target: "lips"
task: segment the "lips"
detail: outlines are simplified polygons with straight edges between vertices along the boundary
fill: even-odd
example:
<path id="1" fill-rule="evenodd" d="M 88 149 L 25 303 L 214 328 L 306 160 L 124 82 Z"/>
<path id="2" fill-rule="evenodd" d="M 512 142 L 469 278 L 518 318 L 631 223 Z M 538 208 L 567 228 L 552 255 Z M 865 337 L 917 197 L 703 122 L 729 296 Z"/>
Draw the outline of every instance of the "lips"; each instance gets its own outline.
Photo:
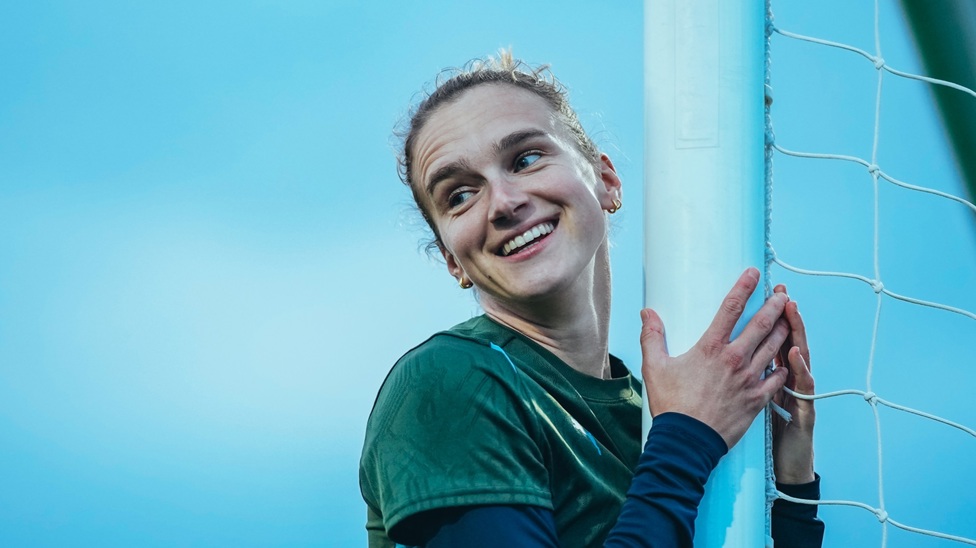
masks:
<path id="1" fill-rule="evenodd" d="M 551 222 L 544 222 L 529 229 L 505 243 L 500 250 L 500 255 L 505 256 L 511 255 L 541 238 L 553 232 L 555 224 Z"/>

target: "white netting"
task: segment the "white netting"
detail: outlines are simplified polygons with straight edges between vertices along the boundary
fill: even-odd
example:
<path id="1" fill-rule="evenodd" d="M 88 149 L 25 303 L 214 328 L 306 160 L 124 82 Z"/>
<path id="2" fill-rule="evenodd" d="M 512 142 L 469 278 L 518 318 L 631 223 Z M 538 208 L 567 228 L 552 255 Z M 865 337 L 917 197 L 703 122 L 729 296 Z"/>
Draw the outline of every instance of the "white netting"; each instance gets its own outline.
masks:
<path id="1" fill-rule="evenodd" d="M 823 277 L 833 280 L 863 282 L 856 285 L 874 293 L 869 335 L 870 345 L 863 363 L 866 380 L 863 387 L 854 388 L 825 386 L 815 367 L 814 372 L 818 380 L 818 395 L 796 397 L 819 400 L 818 413 L 833 402 L 854 397 L 868 406 L 873 421 L 876 468 L 876 489 L 874 493 L 864 493 L 862 500 L 842 500 L 832 494 L 843 490 L 832 488 L 829 477 L 824 488 L 824 499 L 818 502 L 797 500 L 777 491 L 775 496 L 797 502 L 833 506 L 837 505 L 863 509 L 873 514 L 881 526 L 881 546 L 887 546 L 889 539 L 889 525 L 916 534 L 976 546 L 976 540 L 948 532 L 933 531 L 915 525 L 910 515 L 904 515 L 897 507 L 889 507 L 885 495 L 886 479 L 883 456 L 896 461 L 917 460 L 918 474 L 924 479 L 926 472 L 920 453 L 894 452 L 886 447 L 882 427 L 892 419 L 882 420 L 879 405 L 954 428 L 957 438 L 942 451 L 959 451 L 976 455 L 976 431 L 960 423 L 940 417 L 936 413 L 914 409 L 902 401 L 896 403 L 882 397 L 883 390 L 877 387 L 875 369 L 878 362 L 879 334 L 883 332 L 883 305 L 895 300 L 947 313 L 960 315 L 969 325 L 959 329 L 959 334 L 976 343 L 976 314 L 955 302 L 936 302 L 923 295 L 905 295 L 894 282 L 883 276 L 882 243 L 881 217 L 896 218 L 905 211 L 889 211 L 884 209 L 887 202 L 882 198 L 882 184 L 932 195 L 951 202 L 954 206 L 976 212 L 976 206 L 959 196 L 934 188 L 908 183 L 895 177 L 893 170 L 886 171 L 887 164 L 879 160 L 885 75 L 911 80 L 949 87 L 976 99 L 976 91 L 948 82 L 933 79 L 899 70 L 889 65 L 882 55 L 882 30 L 879 20 L 880 9 L 877 0 L 874 6 L 874 53 L 837 41 L 807 36 L 776 27 L 770 14 L 767 27 L 771 42 L 772 60 L 778 63 L 777 50 L 780 41 L 798 41 L 811 48 L 828 48 L 861 60 L 865 70 L 874 73 L 873 100 L 873 133 L 870 139 L 870 158 L 866 159 L 843 148 L 831 150 L 794 150 L 789 147 L 793 135 L 774 137 L 773 124 L 776 120 L 776 108 L 767 119 L 767 150 L 768 192 L 775 194 L 772 185 L 773 173 L 771 169 L 773 160 L 798 158 L 807 159 L 809 170 L 823 169 L 817 166 L 830 161 L 861 166 L 862 172 L 858 177 L 845 172 L 845 177 L 862 185 L 870 184 L 870 193 L 862 192 L 858 195 L 870 202 L 871 223 L 863 223 L 865 230 L 871 234 L 871 273 L 833 269 L 816 270 L 817 264 L 792 265 L 784 257 L 794 257 L 793 249 L 785 249 L 781 257 L 772 245 L 777 242 L 775 224 L 772 234 L 767 229 L 768 268 L 774 264 L 795 275 Z M 938 375 L 937 366 L 921 373 L 926 364 L 904 363 L 885 355 L 884 375 Z M 934 285 L 942 283 L 936 265 L 922 263 L 917 268 L 934 274 L 929 283 Z M 938 401 L 939 394 L 912 394 L 910 403 Z M 818 433 L 847 428 L 845 424 L 824 423 L 822 419 L 818 424 Z M 953 237 L 943 227 L 934 227 L 930 238 L 937 239 Z M 951 493 L 936 493 L 933 498 L 942 501 L 948 509 L 953 503 Z M 767 92 L 771 98 L 776 86 L 776 71 L 772 70 L 772 84 L 767 74 Z M 970 285 L 958 288 L 959 295 L 972 294 L 974 288 Z M 845 101 L 848 97 L 831 97 L 826 93 L 823 101 Z M 777 170 L 775 176 L 778 185 L 789 184 Z M 814 341 L 822 346 L 841 343 L 837 341 Z M 889 338 L 911 337 L 912 333 L 897 333 Z M 913 534 L 913 540 L 904 541 L 913 546 L 921 538 Z M 957 356 L 959 362 L 972 361 L 968 356 Z M 918 340 L 917 345 L 933 344 L 926 340 Z M 963 485 L 963 489 L 973 490 L 974 485 Z M 836 131 L 855 131 L 848 128 L 840 128 Z M 844 206 L 838 206 L 838 211 L 847 211 Z M 933 361 L 937 364 L 939 360 L 933 353 Z M 851 309 L 851 315 L 862 314 Z M 843 18 L 846 14 L 838 13 L 837 18 Z M 890 481 L 906 481 L 900 477 Z M 815 351 L 814 364 L 819 362 Z M 867 265 L 852 261 L 848 264 Z"/>

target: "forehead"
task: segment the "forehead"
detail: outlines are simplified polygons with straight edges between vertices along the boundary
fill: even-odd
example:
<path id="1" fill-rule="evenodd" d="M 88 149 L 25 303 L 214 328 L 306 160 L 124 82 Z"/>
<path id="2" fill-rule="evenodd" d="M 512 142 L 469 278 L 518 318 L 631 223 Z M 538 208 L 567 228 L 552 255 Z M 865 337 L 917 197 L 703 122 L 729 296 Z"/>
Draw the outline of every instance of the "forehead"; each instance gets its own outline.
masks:
<path id="1" fill-rule="evenodd" d="M 414 172 L 411 177 L 418 183 L 422 184 L 424 177 L 440 164 L 461 160 L 472 161 L 491 151 L 492 146 L 511 133 L 532 129 L 540 130 L 556 138 L 561 138 L 562 127 L 555 112 L 546 100 L 532 92 L 512 85 L 491 83 L 479 85 L 463 92 L 456 100 L 440 106 L 430 115 L 418 134 L 414 147 Z"/>

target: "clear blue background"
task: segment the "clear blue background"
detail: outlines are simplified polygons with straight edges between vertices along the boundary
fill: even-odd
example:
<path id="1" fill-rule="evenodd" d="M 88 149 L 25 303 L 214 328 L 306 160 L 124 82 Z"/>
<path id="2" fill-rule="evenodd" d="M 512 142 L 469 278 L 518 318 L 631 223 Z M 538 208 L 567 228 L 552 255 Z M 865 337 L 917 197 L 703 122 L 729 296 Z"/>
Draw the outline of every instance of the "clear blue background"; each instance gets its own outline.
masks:
<path id="1" fill-rule="evenodd" d="M 391 128 L 437 71 L 508 46 L 531 63 L 548 62 L 569 87 L 584 124 L 614 159 L 625 185 L 623 212 L 615 216 L 613 351 L 637 368 L 641 296 L 642 10 L 641 2 L 334 2 L 6 2 L 0 14 L 0 546 L 363 545 L 365 509 L 358 492 L 357 466 L 365 423 L 376 390 L 395 358 L 430 334 L 477 313 L 477 303 L 419 249 L 423 231 L 395 174 Z M 872 274 L 872 188 L 866 169 L 856 165 L 778 157 L 772 241 L 783 259 L 800 267 Z M 775 37 L 773 57 L 776 137 L 786 148 L 871 156 L 876 71 L 864 58 Z M 884 300 L 872 388 L 885 398 L 975 426 L 973 357 L 976 321 Z M 957 204 L 882 185 L 880 263 L 883 282 L 893 291 L 976 311 L 976 242 L 973 216 Z M 904 523 L 975 538 L 976 438 L 882 408 L 885 499 L 891 516 Z M 819 389 L 865 388 L 876 294 L 855 280 L 807 279 L 773 268 L 774 281 L 787 281 L 810 326 Z M 885 76 L 879 159 L 882 168 L 900 179 L 961 194 L 962 189 L 925 87 Z M 825 496 L 879 504 L 874 416 L 862 399 L 850 396 L 820 403 L 816 447 Z M 871 2 L 777 2 L 778 25 L 873 50 Z M 824 508 L 829 546 L 880 545 L 881 527 L 871 514 L 854 508 Z M 894 2 L 881 1 L 884 57 L 895 67 L 917 71 L 917 60 Z M 892 531 L 888 546 L 943 546 L 949 544 Z"/>

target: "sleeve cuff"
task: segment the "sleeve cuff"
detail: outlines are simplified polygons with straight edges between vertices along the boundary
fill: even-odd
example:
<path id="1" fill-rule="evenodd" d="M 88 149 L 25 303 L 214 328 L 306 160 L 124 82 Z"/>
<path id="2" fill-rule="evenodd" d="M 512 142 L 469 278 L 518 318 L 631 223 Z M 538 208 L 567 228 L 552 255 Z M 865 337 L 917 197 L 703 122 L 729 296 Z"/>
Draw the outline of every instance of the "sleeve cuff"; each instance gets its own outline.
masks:
<path id="1" fill-rule="evenodd" d="M 797 503 L 782 499 L 777 499 L 773 506 L 773 512 L 787 519 L 804 520 L 817 520 L 819 506 L 812 504 Z M 776 488 L 782 493 L 792 497 L 808 500 L 820 500 L 820 477 L 816 472 L 814 481 L 803 484 L 785 484 L 777 483 Z"/>
<path id="2" fill-rule="evenodd" d="M 690 416 L 674 412 L 661 413 L 652 419 L 652 432 L 666 432 L 678 435 L 702 450 L 714 462 L 716 462 L 729 451 L 724 439 L 716 431 L 706 424 Z"/>
<path id="3" fill-rule="evenodd" d="M 772 512 L 772 536 L 776 546 L 786 546 L 798 548 L 822 548 L 825 529 L 825 525 L 817 516 L 819 506 L 815 504 L 794 503 L 783 499 L 776 499 L 773 505 Z M 777 483 L 777 488 L 784 494 L 794 497 L 809 500 L 820 500 L 820 476 L 815 474 L 814 481 L 807 483 L 794 485 Z"/>
<path id="4" fill-rule="evenodd" d="M 820 476 L 815 473 L 815 478 L 812 482 L 801 484 L 785 484 L 777 482 L 776 485 L 777 490 L 789 496 L 796 498 L 800 498 L 810 500 L 820 500 Z"/>

